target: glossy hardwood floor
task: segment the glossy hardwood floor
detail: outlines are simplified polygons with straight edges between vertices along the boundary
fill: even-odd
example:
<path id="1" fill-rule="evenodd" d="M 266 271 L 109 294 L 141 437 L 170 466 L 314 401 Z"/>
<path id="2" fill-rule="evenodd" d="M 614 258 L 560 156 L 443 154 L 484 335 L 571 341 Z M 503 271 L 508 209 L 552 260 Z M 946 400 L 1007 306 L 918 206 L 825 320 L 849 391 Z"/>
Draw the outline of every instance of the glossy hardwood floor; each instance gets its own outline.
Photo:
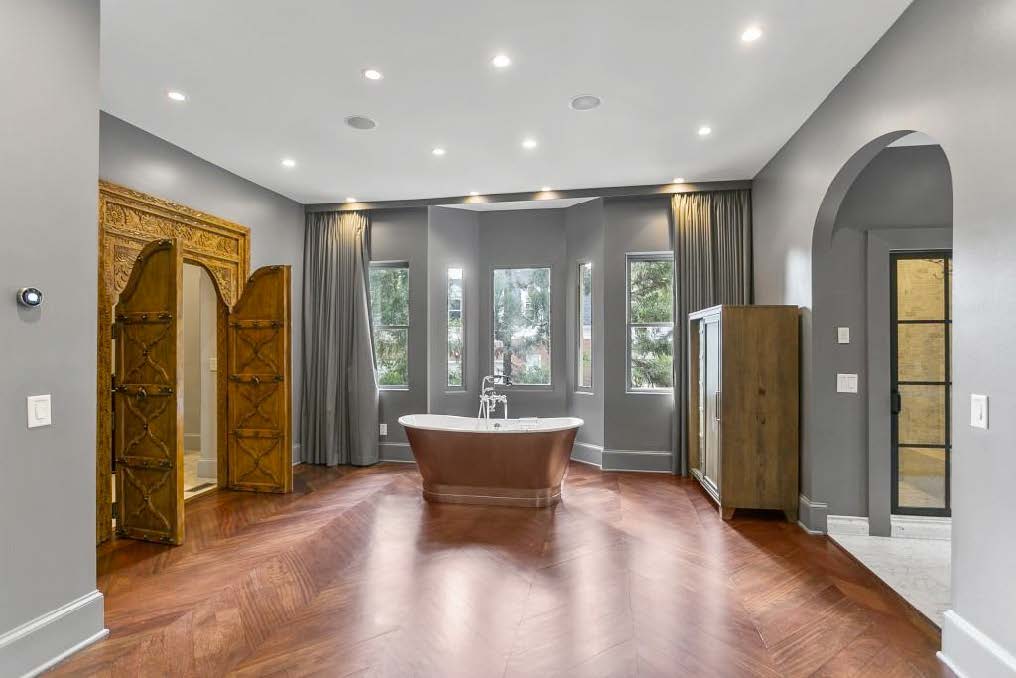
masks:
<path id="1" fill-rule="evenodd" d="M 177 548 L 118 540 L 99 549 L 99 570 L 110 637 L 54 668 L 53 675 L 152 676 L 466 676 L 949 676 L 936 659 L 937 638 L 910 618 L 907 608 L 826 538 L 810 536 L 777 518 L 752 514 L 725 524 L 694 482 L 664 475 L 606 473 L 574 463 L 569 468 L 563 502 L 552 510 L 429 504 L 420 499 L 420 480 L 414 466 L 392 464 L 357 470 L 299 467 L 292 496 L 217 492 L 187 503 L 186 544 Z"/>

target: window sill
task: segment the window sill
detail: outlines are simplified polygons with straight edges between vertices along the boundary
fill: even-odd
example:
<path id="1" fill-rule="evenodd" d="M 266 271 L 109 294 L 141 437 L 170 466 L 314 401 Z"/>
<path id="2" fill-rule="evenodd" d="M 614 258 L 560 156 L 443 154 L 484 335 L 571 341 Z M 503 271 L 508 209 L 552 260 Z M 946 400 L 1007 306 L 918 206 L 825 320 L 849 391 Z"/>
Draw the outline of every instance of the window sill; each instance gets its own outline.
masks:
<path id="1" fill-rule="evenodd" d="M 575 390 L 573 395 L 587 396 L 591 396 L 595 395 L 595 391 L 591 390 Z"/>
<path id="2" fill-rule="evenodd" d="M 625 393 L 628 395 L 666 395 L 673 396 L 674 392 L 673 389 L 626 389 Z"/>
<path id="3" fill-rule="evenodd" d="M 411 389 L 407 386 L 380 386 L 379 389 L 380 392 L 407 392 Z"/>

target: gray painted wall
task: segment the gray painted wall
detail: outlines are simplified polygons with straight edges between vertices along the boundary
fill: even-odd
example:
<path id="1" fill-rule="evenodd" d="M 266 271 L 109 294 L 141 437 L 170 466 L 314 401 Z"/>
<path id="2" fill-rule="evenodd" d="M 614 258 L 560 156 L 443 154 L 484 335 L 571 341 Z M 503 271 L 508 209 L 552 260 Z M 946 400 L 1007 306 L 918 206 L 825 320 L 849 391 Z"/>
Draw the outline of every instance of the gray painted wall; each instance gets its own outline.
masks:
<path id="1" fill-rule="evenodd" d="M 98 156 L 99 56 L 99 0 L 0 1 L 0 78 L 5 98 L 0 110 L 0 198 L 5 210 L 0 224 L 0 288 L 0 423 L 4 484 L 0 502 L 0 675 L 20 676 L 102 631 L 102 597 L 95 591 L 95 368 L 96 232 Z M 28 430 L 26 423 L 26 395 L 52 394 L 52 426 Z M 37 286 L 45 293 L 45 305 L 32 310 L 17 307 L 14 293 L 22 286 Z M 7 632 L 75 602 L 66 614 L 16 639 Z"/>
<path id="2" fill-rule="evenodd" d="M 407 441 L 404 429 L 396 422 L 401 415 L 427 412 L 427 377 L 428 239 L 428 212 L 426 207 L 404 209 L 378 210 L 371 213 L 371 261 L 405 261 L 409 263 L 410 325 L 409 334 L 409 384 L 407 389 L 382 388 L 380 400 L 380 421 L 388 424 L 388 435 L 380 438 L 382 458 L 408 458 L 405 448 Z"/>
<path id="3" fill-rule="evenodd" d="M 429 320 L 429 355 L 430 397 L 429 412 L 471 417 L 477 414 L 480 378 L 479 369 L 481 349 L 479 330 L 480 304 L 479 277 L 486 274 L 479 269 L 479 214 L 473 211 L 430 206 L 428 214 Z M 451 389 L 447 388 L 447 270 L 451 267 L 463 268 L 463 291 L 465 340 L 464 345 L 464 370 L 463 389 Z"/>
<path id="4" fill-rule="evenodd" d="M 1016 269 L 1011 262 L 1016 243 L 1011 196 L 1011 169 L 1016 163 L 1016 90 L 1012 86 L 1016 55 L 1010 29 L 1016 24 L 1016 6 L 1006 0 L 916 0 L 755 179 L 753 194 L 755 234 L 756 299 L 760 303 L 791 303 L 813 308 L 812 241 L 832 238 L 832 219 L 851 180 L 883 146 L 909 130 L 920 130 L 940 141 L 951 166 L 953 193 L 955 285 L 954 421 L 966 423 L 970 393 L 988 394 L 993 415 L 987 432 L 960 424 L 954 429 L 952 594 L 955 613 L 1011 653 L 1016 655 L 1016 587 L 1012 587 L 1012 572 L 1016 571 L 1016 532 L 1012 528 L 1016 498 L 1011 486 L 1016 473 L 1016 420 L 1003 415 L 1016 407 L 1016 354 L 1011 350 L 1016 312 Z M 802 486 L 807 495 L 822 502 L 823 452 L 829 440 L 816 437 L 813 408 L 814 379 L 829 372 L 829 366 L 814 364 L 809 350 L 803 360 L 805 417 Z M 955 617 L 947 617 L 943 637 L 945 654 L 968 672 L 987 652 Z M 810 314 L 805 314 L 805 348 L 812 340 Z"/>
<path id="5" fill-rule="evenodd" d="M 605 235 L 604 350 L 607 357 L 604 368 L 605 399 L 604 404 L 604 426 L 605 468 L 628 468 L 625 455 L 634 453 L 640 458 L 639 467 L 650 465 L 656 470 L 671 470 L 675 412 L 672 394 L 626 393 L 626 253 L 672 250 L 669 220 L 669 204 L 666 197 L 632 199 L 609 199 L 604 201 Z"/>
<path id="6" fill-rule="evenodd" d="M 564 209 L 534 209 L 479 212 L 479 297 L 480 377 L 493 373 L 491 349 L 492 323 L 492 301 L 491 278 L 494 267 L 523 268 L 550 267 L 552 299 L 551 316 L 551 382 L 551 387 L 509 387 L 510 417 L 553 416 L 566 413 L 568 392 L 565 341 L 568 318 L 561 311 L 566 308 L 568 271 Z"/>
<path id="7" fill-rule="evenodd" d="M 182 204 L 249 227 L 251 231 L 252 270 L 264 265 L 285 264 L 292 266 L 293 423 L 294 461 L 298 455 L 300 411 L 301 373 L 302 243 L 305 211 L 301 205 L 231 173 L 109 114 L 101 113 L 99 177 L 147 193 Z"/>
<path id="8" fill-rule="evenodd" d="M 575 438 L 578 443 L 577 458 L 596 463 L 601 463 L 604 434 L 604 396 L 605 390 L 604 369 L 605 347 L 604 297 L 605 291 L 605 229 L 603 201 L 599 199 L 565 208 L 566 256 L 568 269 L 565 355 L 568 384 L 567 393 L 568 415 L 583 419 L 584 424 Z M 585 262 L 592 263 L 592 390 L 578 391 L 578 354 L 579 308 L 578 303 L 579 265 Z"/>

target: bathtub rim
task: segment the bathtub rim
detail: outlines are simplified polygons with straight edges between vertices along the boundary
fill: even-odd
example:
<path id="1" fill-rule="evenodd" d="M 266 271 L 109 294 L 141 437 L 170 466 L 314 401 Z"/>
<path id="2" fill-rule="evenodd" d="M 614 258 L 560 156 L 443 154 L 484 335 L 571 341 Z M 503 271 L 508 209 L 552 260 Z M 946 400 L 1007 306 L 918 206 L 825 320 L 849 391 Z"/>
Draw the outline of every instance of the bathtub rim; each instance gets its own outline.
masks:
<path id="1" fill-rule="evenodd" d="M 421 413 L 403 415 L 398 418 L 398 423 L 405 428 L 453 433 L 480 434 L 521 434 L 558 432 L 581 428 L 584 424 L 584 420 L 576 417 L 554 417 L 538 418 L 538 422 L 562 422 L 561 424 L 528 428 L 494 429 L 493 424 L 504 420 L 500 418 L 492 418 L 488 421 L 492 423 L 490 428 L 455 428 L 433 424 L 427 425 L 408 421 L 414 417 L 429 417 L 465 421 L 482 422 L 486 419 L 475 417 L 465 417 L 457 415 L 445 415 Z M 517 422 L 522 419 L 516 418 L 507 421 Z"/>

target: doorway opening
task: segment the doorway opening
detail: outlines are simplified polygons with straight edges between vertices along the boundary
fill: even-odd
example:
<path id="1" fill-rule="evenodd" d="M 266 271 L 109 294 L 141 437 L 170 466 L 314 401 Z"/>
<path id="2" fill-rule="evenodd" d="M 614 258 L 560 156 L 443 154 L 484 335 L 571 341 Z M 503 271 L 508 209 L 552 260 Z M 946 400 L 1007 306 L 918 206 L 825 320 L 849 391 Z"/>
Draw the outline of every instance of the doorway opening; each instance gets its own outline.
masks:
<path id="1" fill-rule="evenodd" d="M 184 448 L 184 500 L 216 489 L 218 468 L 217 413 L 217 333 L 218 297 L 211 277 L 203 267 L 185 262 L 183 268 L 183 314 L 182 318 L 184 366 L 183 382 Z"/>

